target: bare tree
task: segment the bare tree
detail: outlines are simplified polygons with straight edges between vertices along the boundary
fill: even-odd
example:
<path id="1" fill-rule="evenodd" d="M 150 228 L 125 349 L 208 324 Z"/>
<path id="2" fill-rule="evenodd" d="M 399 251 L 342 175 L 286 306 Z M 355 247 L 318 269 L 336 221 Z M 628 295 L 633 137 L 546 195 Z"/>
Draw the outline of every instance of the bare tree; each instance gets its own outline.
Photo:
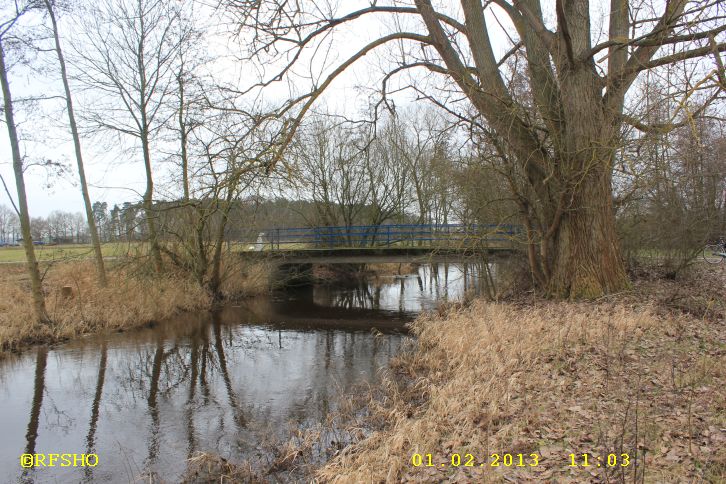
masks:
<path id="1" fill-rule="evenodd" d="M 355 242 L 365 245 L 374 242 L 378 234 L 375 228 L 387 222 L 403 222 L 417 219 L 419 223 L 446 223 L 449 210 L 451 180 L 444 175 L 451 172 L 452 161 L 446 153 L 446 130 L 440 117 L 436 119 L 405 111 L 392 116 L 381 117 L 377 123 L 353 125 L 329 115 L 319 115 L 309 118 L 300 129 L 291 147 L 289 159 L 293 161 L 294 169 L 286 182 L 296 189 L 299 197 L 313 202 L 314 219 L 307 221 L 313 225 L 349 227 L 358 224 L 374 226 L 367 234 L 355 233 Z"/>
<path id="2" fill-rule="evenodd" d="M 18 217 L 17 213 L 4 205 L 0 205 L 0 242 L 5 243 L 9 243 L 14 240 L 14 234 L 17 233 Z"/>
<path id="3" fill-rule="evenodd" d="M 534 194 L 528 209 L 537 212 L 527 238 L 539 249 L 531 252 L 531 269 L 537 281 L 550 293 L 565 297 L 596 297 L 629 286 L 616 233 L 612 197 L 613 158 L 621 145 L 621 126 L 634 120 L 624 114 L 626 95 L 641 71 L 712 55 L 721 66 L 720 53 L 726 50 L 721 2 L 671 1 L 641 7 L 624 0 L 610 0 L 609 17 L 593 17 L 589 0 L 557 0 L 549 23 L 538 0 L 493 1 L 461 0 L 460 6 L 435 7 L 430 0 L 414 0 L 412 7 L 395 1 L 377 3 L 336 16 L 336 7 L 319 2 L 300 3 L 281 0 L 224 0 L 225 4 L 238 20 L 240 36 L 248 43 L 252 57 L 271 56 L 284 66 L 262 82 L 263 86 L 292 73 L 297 60 L 305 59 L 301 51 L 328 38 L 331 31 L 363 17 L 394 15 L 400 18 L 388 25 L 413 25 L 400 19 L 405 16 L 418 20 L 410 30 L 396 29 L 371 41 L 316 82 L 312 90 L 294 99 L 284 112 L 295 113 L 289 129 L 291 133 L 311 106 L 339 75 L 358 60 L 380 46 L 398 44 L 401 61 L 384 76 L 384 84 L 394 75 L 414 68 L 441 75 L 467 99 L 509 153 L 507 160 L 519 166 Z M 527 85 L 524 94 L 507 86 L 507 57 L 523 50 L 522 62 L 526 63 Z M 502 23 L 501 37 L 509 37 L 511 49 L 498 58 L 492 35 L 495 21 Z M 720 89 L 716 70 L 707 70 L 699 88 Z M 594 38 L 606 39 L 594 45 Z M 609 23 L 607 30 L 596 27 Z"/>
<path id="4" fill-rule="evenodd" d="M 639 119 L 651 126 L 662 128 L 641 132 L 635 129 L 627 134 L 625 147 L 616 160 L 615 182 L 617 217 L 627 257 L 631 263 L 637 262 L 637 254 L 645 254 L 672 278 L 690 264 L 706 242 L 724 234 L 726 167 L 724 160 L 726 119 L 720 116 L 718 105 L 704 110 L 702 117 L 694 117 L 684 126 L 675 126 L 671 121 L 675 112 L 692 107 L 690 102 L 683 103 L 677 86 L 672 85 L 672 78 L 678 74 L 671 71 L 671 76 L 660 79 L 651 79 L 640 88 Z M 700 99 L 695 106 L 705 106 Z"/>
<path id="5" fill-rule="evenodd" d="M 208 60 L 208 56 L 204 50 L 203 38 L 205 34 L 204 30 L 198 27 L 195 17 L 194 1 L 187 4 L 179 7 L 178 20 L 174 34 L 179 43 L 174 70 L 176 115 L 171 130 L 178 139 L 179 149 L 178 156 L 182 174 L 182 182 L 183 200 L 188 201 L 190 196 L 189 149 L 189 141 L 192 131 L 200 126 L 206 111 L 209 107 L 205 91 L 214 87 L 210 84 L 205 85 L 199 70 Z"/>
<path id="6" fill-rule="evenodd" d="M 26 258 L 27 268 L 31 283 L 31 289 L 36 320 L 41 323 L 50 323 L 46 310 L 41 278 L 33 244 L 24 175 L 24 168 L 23 157 L 20 150 L 20 142 L 15 119 L 13 99 L 10 87 L 6 57 L 6 42 L 11 35 L 12 29 L 23 15 L 27 13 L 32 4 L 21 5 L 17 2 L 9 17 L 0 23 L 0 84 L 2 88 L 4 104 L 4 113 L 11 147 L 14 173 L 17 191 L 17 207 Z"/>
<path id="7" fill-rule="evenodd" d="M 447 223 L 452 198 L 449 193 L 452 185 L 450 176 L 454 163 L 453 157 L 448 152 L 448 144 L 452 123 L 446 120 L 440 113 L 430 109 L 415 109 L 396 113 L 381 131 L 379 138 L 381 157 L 391 156 L 395 158 L 394 165 L 403 165 L 406 169 L 405 184 L 410 185 L 413 192 L 410 196 L 415 204 L 415 210 L 419 223 Z M 407 202 L 402 202 L 401 210 L 407 210 Z"/>
<path id="8" fill-rule="evenodd" d="M 349 227 L 361 221 L 360 217 L 369 199 L 369 186 L 367 182 L 363 154 L 354 139 L 355 133 L 327 116 L 318 116 L 310 119 L 299 133 L 290 157 L 294 160 L 295 170 L 289 180 L 297 190 L 298 196 L 313 202 L 315 211 L 314 220 L 310 220 L 310 224 L 326 226 L 342 226 Z"/>
<path id="9" fill-rule="evenodd" d="M 98 281 L 101 286 L 106 286 L 106 274 L 98 231 L 94 220 L 85 172 L 82 154 L 79 131 L 77 126 L 64 55 L 61 45 L 59 30 L 52 0 L 44 0 L 45 7 L 51 22 L 55 47 L 55 52 L 57 56 L 64 88 L 67 114 L 72 135 L 79 178 L 89 232 L 94 252 Z"/>
<path id="10" fill-rule="evenodd" d="M 371 225 L 378 226 L 391 219 L 402 219 L 411 200 L 411 192 L 410 188 L 411 174 L 410 166 L 402 161 L 400 150 L 396 150 L 396 143 L 401 134 L 396 123 L 396 118 L 391 118 L 384 122 L 379 134 L 371 130 L 363 133 L 363 137 L 361 141 L 364 154 L 364 166 L 369 191 L 368 195 L 366 215 L 366 223 Z"/>
<path id="11" fill-rule="evenodd" d="M 102 0 L 88 16 L 82 45 L 77 46 L 79 78 L 82 82 L 96 90 L 100 98 L 94 101 L 94 108 L 90 113 L 90 119 L 97 127 L 135 138 L 140 144 L 145 169 L 146 185 L 143 202 L 152 259 L 157 271 L 161 271 L 162 261 L 154 204 L 154 182 L 151 145 L 154 137 L 165 123 L 169 113 L 166 109 L 166 99 L 173 89 L 174 63 L 183 40 L 173 34 L 178 18 L 177 12 L 172 2 L 165 0 Z"/>
<path id="12" fill-rule="evenodd" d="M 270 141 L 276 137 L 267 131 L 269 115 L 215 110 L 210 109 L 206 114 L 204 123 L 196 126 L 190 133 L 187 157 L 189 178 L 188 183 L 189 191 L 179 200 L 159 204 L 160 233 L 169 241 L 160 248 L 176 266 L 190 272 L 199 285 L 206 288 L 214 298 L 222 297 L 221 286 L 226 274 L 223 264 L 224 247 L 232 210 L 241 204 L 239 197 L 252 185 L 267 175 L 270 147 L 275 145 Z"/>

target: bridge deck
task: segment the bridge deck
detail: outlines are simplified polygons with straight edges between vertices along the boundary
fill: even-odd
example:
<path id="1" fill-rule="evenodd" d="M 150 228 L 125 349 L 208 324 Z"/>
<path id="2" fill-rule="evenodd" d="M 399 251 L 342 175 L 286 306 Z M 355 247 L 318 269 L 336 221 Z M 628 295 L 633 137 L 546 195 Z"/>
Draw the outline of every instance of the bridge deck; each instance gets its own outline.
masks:
<path id="1" fill-rule="evenodd" d="M 446 249 L 427 247 L 359 247 L 357 248 L 311 249 L 299 250 L 282 250 L 259 252 L 248 251 L 240 253 L 245 257 L 252 259 L 273 259 L 279 263 L 290 264 L 373 264 L 391 262 L 455 262 L 477 257 L 486 254 L 506 254 L 512 252 L 512 248 L 504 247 L 492 247 L 477 249 L 470 248 L 456 249 Z"/>
<path id="2" fill-rule="evenodd" d="M 265 258 L 291 264 L 320 263 L 361 263 L 458 261 L 486 254 L 505 253 L 513 251 L 520 230 L 519 226 L 443 224 L 431 224 L 425 225 L 408 224 L 398 225 L 269 229 L 258 234 L 256 240 L 241 253 L 244 257 L 258 259 Z"/>

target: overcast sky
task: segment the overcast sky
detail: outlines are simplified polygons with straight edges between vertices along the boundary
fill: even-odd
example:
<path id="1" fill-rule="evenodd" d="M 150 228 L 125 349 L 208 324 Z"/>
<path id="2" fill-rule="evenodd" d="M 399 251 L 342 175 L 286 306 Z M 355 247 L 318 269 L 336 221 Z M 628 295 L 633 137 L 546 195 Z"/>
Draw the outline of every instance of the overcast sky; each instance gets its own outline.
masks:
<path id="1" fill-rule="evenodd" d="M 16 108 L 21 130 L 23 151 L 31 159 L 49 159 L 62 162 L 70 168 L 63 176 L 39 167 L 28 167 L 26 181 L 31 216 L 46 215 L 54 210 L 82 211 L 82 201 L 76 180 L 75 161 L 63 100 L 57 99 L 30 106 L 19 102 Z M 83 151 L 92 200 L 113 204 L 139 200 L 145 188 L 142 159 L 132 140 L 107 134 L 103 136 L 83 138 Z M 314 108 L 354 116 L 367 109 L 373 98 L 373 90 L 379 86 L 384 68 L 389 67 L 398 53 L 395 46 L 378 50 L 364 58 L 337 79 L 321 100 Z M 328 72 L 370 40 L 401 26 L 415 30 L 420 21 L 417 16 L 407 15 L 394 21 L 391 16 L 365 17 L 335 32 L 325 64 L 321 62 L 322 54 L 311 49 L 308 55 L 318 55 L 312 60 L 303 58 L 300 66 L 318 73 Z M 55 70 L 57 63 L 53 53 L 47 53 L 33 63 L 37 66 L 45 66 L 41 73 L 19 66 L 10 71 L 11 87 L 15 97 L 62 94 L 62 85 Z M 244 87 L 255 80 L 253 72 L 259 71 L 260 66 L 248 66 L 227 57 L 210 68 L 217 78 Z M 219 33 L 205 37 L 209 54 L 237 55 L 242 50 L 235 40 Z M 178 177 L 161 163 L 162 155 L 154 151 L 155 179 L 159 188 L 157 196 L 173 196 L 169 188 Z M 15 198 L 15 188 L 7 133 L 4 126 L 0 138 L 0 171 Z M 70 18 L 61 18 L 64 50 L 71 52 L 70 44 L 83 48 Z M 279 83 L 264 91 L 264 101 L 274 104 L 289 96 L 290 84 Z M 500 57 L 512 45 L 490 17 L 489 22 L 497 53 Z M 345 0 L 339 12 L 348 12 L 371 3 Z M 408 91 L 393 95 L 397 105 L 404 105 L 413 99 L 413 93 Z M 79 92 L 75 101 L 78 106 L 92 102 L 91 94 Z M 298 78 L 292 83 L 293 88 L 303 89 L 308 81 Z M 408 72 L 391 82 L 390 88 L 395 90 L 397 81 L 405 84 Z M 4 190 L 0 194 L 0 204 L 9 205 L 8 196 Z M 212 25 L 212 30 L 223 31 L 222 27 L 216 28 L 219 19 L 204 20 Z M 267 73 L 272 72 L 274 66 L 264 66 Z"/>
<path id="2" fill-rule="evenodd" d="M 74 153 L 62 100 L 52 100 L 30 105 L 17 101 L 16 112 L 22 137 L 22 149 L 29 159 L 50 159 L 64 163 L 70 169 L 60 177 L 57 172 L 36 166 L 27 168 L 26 185 L 31 216 L 46 215 L 54 210 L 83 211 L 82 199 L 78 187 Z M 132 140 L 108 135 L 83 139 L 83 150 L 92 201 L 106 201 L 111 205 L 128 201 L 137 201 L 146 188 L 141 157 Z M 317 106 L 320 110 L 326 106 L 331 111 L 352 114 L 367 106 L 368 99 L 360 94 L 359 86 L 370 86 L 375 77 L 371 75 L 376 60 L 369 56 L 337 80 Z M 16 100 L 29 96 L 62 95 L 62 84 L 54 71 L 56 58 L 50 53 L 33 60 L 35 66 L 44 65 L 45 73 L 32 72 L 22 66 L 16 66 L 10 73 L 11 89 Z M 355 28 L 336 33 L 335 44 L 341 48 L 329 56 L 330 63 L 341 60 L 350 48 L 378 31 L 378 27 L 373 20 L 358 22 Z M 255 80 L 251 74 L 254 70 L 241 68 L 239 62 L 227 58 L 215 67 L 215 75 L 243 87 Z M 7 132 L 4 124 L 0 136 L 0 171 L 14 199 L 16 193 Z M 221 34 L 206 39 L 211 54 L 239 54 L 239 48 L 236 42 Z M 162 194 L 165 184 L 174 176 L 160 163 L 162 156 L 155 151 L 155 177 Z M 265 91 L 265 100 L 274 103 L 289 96 L 289 89 L 286 83 L 278 83 Z M 68 32 L 74 29 L 67 18 L 61 20 L 61 31 L 66 33 L 63 44 L 68 56 L 71 51 L 70 42 L 80 45 L 77 37 L 69 41 Z M 3 189 L 0 193 L 0 204 L 9 206 L 8 194 Z M 74 94 L 77 107 L 82 104 L 83 95 Z"/>

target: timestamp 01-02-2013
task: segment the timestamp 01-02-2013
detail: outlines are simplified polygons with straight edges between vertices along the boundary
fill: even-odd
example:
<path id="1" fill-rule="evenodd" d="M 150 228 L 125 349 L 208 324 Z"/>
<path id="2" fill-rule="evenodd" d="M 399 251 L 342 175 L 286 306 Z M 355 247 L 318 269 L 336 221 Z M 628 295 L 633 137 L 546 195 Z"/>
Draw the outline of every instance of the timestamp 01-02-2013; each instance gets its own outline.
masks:
<path id="1" fill-rule="evenodd" d="M 479 456 L 469 453 L 462 454 L 458 453 L 453 453 L 446 457 L 435 456 L 430 453 L 413 453 L 410 461 L 413 467 L 536 467 L 540 465 L 541 456 L 537 453 L 493 453 L 483 456 Z M 626 453 L 611 453 L 604 456 L 591 453 L 576 454 L 572 453 L 563 457 L 562 464 L 572 467 L 627 467 L 630 463 L 630 456 Z"/>

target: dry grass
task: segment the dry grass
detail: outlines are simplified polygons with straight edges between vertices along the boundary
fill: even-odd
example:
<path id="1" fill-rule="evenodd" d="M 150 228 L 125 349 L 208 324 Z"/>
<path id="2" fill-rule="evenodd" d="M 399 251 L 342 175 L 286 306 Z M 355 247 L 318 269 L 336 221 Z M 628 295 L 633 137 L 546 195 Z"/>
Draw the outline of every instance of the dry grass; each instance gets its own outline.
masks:
<path id="1" fill-rule="evenodd" d="M 96 283 L 94 265 L 89 261 L 54 263 L 45 274 L 43 285 L 48 313 L 54 324 L 42 325 L 34 323 L 29 281 L 22 266 L 4 266 L 0 275 L 0 343 L 0 355 L 5 351 L 16 351 L 30 344 L 56 342 L 89 333 L 127 329 L 143 326 L 169 317 L 178 312 L 210 308 L 213 302 L 209 294 L 186 274 L 180 272 L 161 275 L 151 275 L 133 262 L 118 263 L 108 271 L 108 287 L 100 288 Z M 266 272 L 264 267 L 231 267 L 227 268 L 222 291 L 228 297 L 259 293 L 266 288 Z M 71 287 L 72 297 L 64 297 L 61 290 L 65 286 Z"/>
<path id="2" fill-rule="evenodd" d="M 244 262 L 231 258 L 223 261 L 223 274 L 221 290 L 225 298 L 232 299 L 242 296 L 247 296 L 259 294 L 269 291 L 271 282 L 270 280 L 272 269 L 270 265 L 264 262 Z"/>
<path id="3" fill-rule="evenodd" d="M 467 309 L 451 309 L 448 313 L 419 318 L 412 328 L 418 336 L 418 349 L 399 357 L 386 384 L 384 396 L 369 403 L 374 420 L 383 424 L 381 429 L 355 445 L 349 446 L 316 474 L 323 482 L 483 482 L 549 480 L 560 482 L 684 482 L 701 481 L 722 482 L 726 477 L 726 343 L 722 321 L 700 321 L 689 316 L 663 317 L 643 305 L 541 302 L 534 306 L 477 302 Z M 628 467 L 569 468 L 569 453 L 600 455 L 628 453 L 632 462 Z M 541 457 L 539 467 L 478 467 L 491 453 L 538 453 Z M 440 463 L 450 463 L 452 453 L 476 455 L 477 467 L 440 467 Z M 412 453 L 433 454 L 434 467 L 412 467 Z"/>
<path id="4" fill-rule="evenodd" d="M 187 470 L 182 480 L 183 484 L 206 484 L 212 482 L 223 484 L 243 482 L 248 483 L 255 483 L 266 482 L 258 475 L 251 468 L 236 464 L 232 464 L 225 459 L 217 455 L 199 452 L 188 461 Z"/>
<path id="5" fill-rule="evenodd" d="M 91 261 L 53 265 L 46 274 L 43 285 L 45 293 L 47 310 L 53 325 L 34 324 L 29 282 L 21 268 L 4 268 L 0 288 L 4 296 L 0 301 L 0 346 L 2 350 L 17 350 L 26 345 L 39 342 L 54 342 L 74 337 L 80 334 L 137 327 L 166 318 L 179 311 L 198 309 L 209 306 L 210 298 L 204 291 L 187 278 L 171 275 L 153 278 L 138 274 L 130 267 L 119 267 L 109 271 L 109 279 L 107 288 L 101 288 L 96 284 L 94 267 Z M 62 286 L 70 286 L 72 297 L 64 297 L 61 292 Z"/>

